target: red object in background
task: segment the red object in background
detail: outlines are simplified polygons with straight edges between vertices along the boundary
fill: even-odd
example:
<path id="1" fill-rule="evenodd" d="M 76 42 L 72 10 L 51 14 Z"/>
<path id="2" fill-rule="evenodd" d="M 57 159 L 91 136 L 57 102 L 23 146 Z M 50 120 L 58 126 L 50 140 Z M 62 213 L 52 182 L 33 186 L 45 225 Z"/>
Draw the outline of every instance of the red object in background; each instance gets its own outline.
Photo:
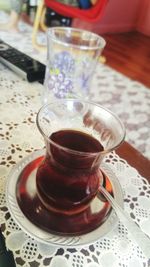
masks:
<path id="1" fill-rule="evenodd" d="M 65 16 L 69 17 L 82 19 L 82 20 L 90 22 L 97 22 L 100 18 L 106 5 L 108 2 L 108 0 L 98 0 L 96 4 L 90 8 L 88 9 L 81 9 L 77 7 L 74 7 L 69 5 L 63 4 L 55 0 L 45 0 L 45 5 L 50 8 L 51 8 L 56 12 L 57 12 L 62 15 Z"/>

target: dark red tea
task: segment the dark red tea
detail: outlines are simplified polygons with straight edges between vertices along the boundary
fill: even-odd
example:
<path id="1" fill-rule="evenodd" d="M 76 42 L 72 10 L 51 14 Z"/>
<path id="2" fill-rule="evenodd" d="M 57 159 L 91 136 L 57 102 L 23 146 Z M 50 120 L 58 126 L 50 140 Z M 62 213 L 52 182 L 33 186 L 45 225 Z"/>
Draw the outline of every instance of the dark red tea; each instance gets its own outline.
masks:
<path id="1" fill-rule="evenodd" d="M 49 210 L 64 214 L 68 214 L 69 215 L 81 212 L 88 206 L 91 200 L 96 195 L 97 191 L 100 181 L 101 173 L 99 170 L 99 159 L 100 157 L 98 153 L 99 152 L 103 151 L 103 147 L 98 140 L 87 134 L 79 131 L 73 130 L 61 130 L 54 133 L 49 137 L 50 141 L 47 145 L 47 153 L 45 159 L 39 167 L 37 173 L 36 180 L 38 196 L 42 202 Z"/>

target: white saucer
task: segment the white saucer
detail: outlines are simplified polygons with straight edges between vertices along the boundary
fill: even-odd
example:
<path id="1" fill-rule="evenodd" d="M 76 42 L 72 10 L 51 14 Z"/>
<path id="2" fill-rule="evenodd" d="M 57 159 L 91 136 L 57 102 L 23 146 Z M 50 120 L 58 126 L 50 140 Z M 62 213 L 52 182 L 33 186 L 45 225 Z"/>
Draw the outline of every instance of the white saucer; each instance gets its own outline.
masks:
<path id="1" fill-rule="evenodd" d="M 24 231 L 29 235 L 39 241 L 49 244 L 60 246 L 79 246 L 88 245 L 98 240 L 112 230 L 116 225 L 118 221 L 118 218 L 115 213 L 113 208 L 109 213 L 105 222 L 95 229 L 85 234 L 69 236 L 65 235 L 52 234 L 42 229 L 33 223 L 25 216 L 20 207 L 18 203 L 17 196 L 17 187 L 18 181 L 22 172 L 26 166 L 36 159 L 45 155 L 45 150 L 40 150 L 31 154 L 25 158 L 14 167 L 10 173 L 8 179 L 6 189 L 6 195 L 7 205 L 12 217 L 19 226 Z M 103 163 L 101 167 L 102 171 L 108 176 L 112 186 L 113 190 L 114 197 L 118 204 L 123 208 L 123 196 L 121 187 L 118 180 L 110 168 L 109 164 Z M 32 181 L 35 181 L 35 169 L 30 176 L 29 182 L 31 182 L 31 187 L 30 185 L 31 192 L 35 190 L 35 183 Z"/>

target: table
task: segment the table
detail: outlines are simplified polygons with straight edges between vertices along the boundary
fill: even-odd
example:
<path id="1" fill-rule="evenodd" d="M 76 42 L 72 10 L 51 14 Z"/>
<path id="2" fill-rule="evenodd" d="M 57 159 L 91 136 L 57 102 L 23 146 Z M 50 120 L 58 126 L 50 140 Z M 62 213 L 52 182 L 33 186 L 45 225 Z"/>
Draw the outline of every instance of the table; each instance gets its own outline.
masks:
<path id="1" fill-rule="evenodd" d="M 43 86 L 37 83 L 29 84 L 0 64 L 0 112 L 1 116 L 0 125 L 0 137 L 1 135 L 0 147 L 0 220 L 5 237 L 9 248 L 13 250 L 18 267 L 42 267 L 48 266 L 53 267 L 61 265 L 65 267 L 101 267 L 105 266 L 110 267 L 125 267 L 150 266 L 149 259 L 146 259 L 140 249 L 134 242 L 123 225 L 119 221 L 116 228 L 98 241 L 90 245 L 79 248 L 74 247 L 68 248 L 61 246 L 57 247 L 49 245 L 45 245 L 25 234 L 14 221 L 7 209 L 5 194 L 5 188 L 6 180 L 11 169 L 17 162 L 35 150 L 43 147 L 43 141 L 37 130 L 35 122 L 36 113 L 41 106 L 41 97 Z M 94 101 L 101 102 L 109 108 L 118 113 L 125 122 L 129 136 L 127 140 L 131 141 L 145 156 L 149 155 L 149 105 L 150 93 L 144 86 L 121 75 L 106 66 L 100 65 L 96 71 L 96 77 L 93 83 L 93 90 L 90 95 Z M 130 214 L 133 219 L 139 223 L 142 229 L 150 236 L 149 224 L 150 222 L 150 187 L 148 181 L 149 179 L 150 161 L 128 143 L 124 142 L 116 152 L 108 156 L 109 163 L 112 169 L 119 180 L 123 190 L 125 210 Z M 31 49 L 31 43 L 29 39 L 30 27 L 23 25 L 20 26 L 25 30 L 24 37 L 21 42 L 22 34 L 17 34 L 15 41 L 10 35 L 2 34 L 4 40 L 14 45 L 29 54 L 33 52 L 33 56 L 43 61 L 44 55 L 39 54 Z M 133 123 L 135 119 L 135 115 L 140 97 L 142 100 L 140 110 L 136 118 L 142 130 L 138 136 L 137 124 Z M 128 104 L 128 108 L 124 112 L 124 107 Z M 137 88 L 142 91 L 136 93 Z M 132 114 L 132 107 L 135 114 Z M 142 123 L 139 122 L 142 118 Z"/>
<path id="2" fill-rule="evenodd" d="M 143 176 L 150 182 L 150 161 L 145 157 L 138 151 L 132 146 L 129 143 L 125 142 L 121 147 L 116 150 L 116 153 L 121 157 L 128 161 L 129 164 L 138 170 L 139 173 Z"/>

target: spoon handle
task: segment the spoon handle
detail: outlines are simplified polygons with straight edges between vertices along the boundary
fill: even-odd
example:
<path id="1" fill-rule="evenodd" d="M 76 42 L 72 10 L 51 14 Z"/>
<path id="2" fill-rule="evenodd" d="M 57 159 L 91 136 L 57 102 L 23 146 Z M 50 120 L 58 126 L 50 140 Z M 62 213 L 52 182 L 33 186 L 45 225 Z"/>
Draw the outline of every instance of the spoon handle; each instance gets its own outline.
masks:
<path id="1" fill-rule="evenodd" d="M 150 259 L 150 239 L 140 228 L 130 217 L 117 203 L 115 200 L 103 186 L 101 186 L 100 185 L 99 190 L 106 198 L 114 209 L 118 217 L 129 231 L 132 236 L 147 258 Z"/>

